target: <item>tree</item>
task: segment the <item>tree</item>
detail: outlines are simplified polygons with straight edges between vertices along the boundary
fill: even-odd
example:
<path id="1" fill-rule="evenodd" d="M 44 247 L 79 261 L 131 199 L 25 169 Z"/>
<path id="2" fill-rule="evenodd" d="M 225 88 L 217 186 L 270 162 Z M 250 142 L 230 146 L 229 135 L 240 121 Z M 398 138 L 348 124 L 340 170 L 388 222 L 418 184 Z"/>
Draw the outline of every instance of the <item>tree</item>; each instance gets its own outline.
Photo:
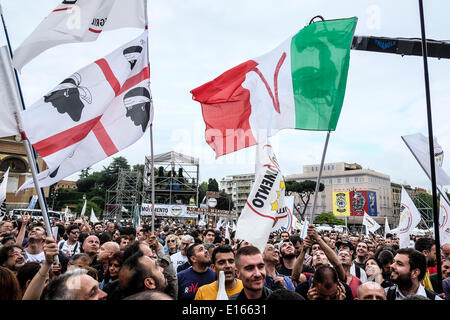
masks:
<path id="1" fill-rule="evenodd" d="M 286 190 L 289 196 L 292 193 L 297 193 L 299 196 L 303 204 L 303 208 L 302 211 L 299 205 L 294 205 L 294 209 L 300 214 L 302 220 L 304 220 L 305 212 L 312 195 L 314 195 L 316 185 L 316 181 L 306 180 L 302 182 L 292 181 L 286 181 L 285 186 L 286 184 Z M 320 182 L 319 188 L 319 192 L 322 192 L 325 188 L 324 184 Z"/>
<path id="2" fill-rule="evenodd" d="M 85 177 L 89 176 L 89 172 L 91 169 L 91 167 L 87 167 L 87 168 L 81 170 L 80 177 L 81 178 L 87 178 Z"/>
<path id="3" fill-rule="evenodd" d="M 199 202 L 201 203 L 205 197 L 208 190 L 208 183 L 206 182 L 202 182 L 199 186 L 198 190 L 199 192 Z"/>
<path id="4" fill-rule="evenodd" d="M 220 196 L 217 200 L 217 204 L 216 209 L 223 210 L 232 210 L 234 206 L 234 203 L 231 198 L 231 195 L 229 195 L 224 192 L 220 192 Z"/>
<path id="5" fill-rule="evenodd" d="M 214 191 L 218 192 L 219 190 L 219 186 L 216 180 L 217 179 L 211 178 L 209 178 L 208 183 L 208 191 Z"/>
<path id="6" fill-rule="evenodd" d="M 335 225 L 343 225 L 346 223 L 333 215 L 333 214 L 329 212 L 325 212 L 318 215 L 316 216 L 314 220 L 314 223 L 319 224 L 328 224 L 332 226 Z"/>
<path id="7" fill-rule="evenodd" d="M 140 172 L 142 177 L 144 176 L 145 165 L 143 164 L 135 164 L 134 166 L 133 164 L 132 171 L 136 171 Z M 155 178 L 157 175 L 157 173 L 155 169 Z"/>

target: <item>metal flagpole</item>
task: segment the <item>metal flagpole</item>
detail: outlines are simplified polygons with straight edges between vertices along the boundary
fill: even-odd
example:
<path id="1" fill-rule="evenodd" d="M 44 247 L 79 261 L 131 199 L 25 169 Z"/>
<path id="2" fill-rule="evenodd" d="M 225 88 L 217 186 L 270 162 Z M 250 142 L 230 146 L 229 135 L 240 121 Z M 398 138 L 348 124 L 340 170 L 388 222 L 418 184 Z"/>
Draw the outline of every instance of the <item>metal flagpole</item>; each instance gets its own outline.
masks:
<path id="1" fill-rule="evenodd" d="M 39 186 L 37 175 L 39 169 L 38 164 L 36 157 L 36 153 L 32 151 L 29 141 L 24 139 L 23 142 L 32 173 L 35 189 L 37 193 L 39 203 L 44 220 L 45 226 L 46 231 L 48 236 L 52 237 L 52 232 L 49 219 L 47 209 L 47 205 L 44 196 L 44 191 L 41 187 L 40 189 Z M 13 54 L 8 33 L 5 22 L 2 9 L 1 2 L 0 4 L 0 13 L 5 34 L 7 41 L 8 46 L 11 60 L 13 58 Z M 22 92 L 18 75 L 16 69 L 14 68 L 15 81 L 16 83 L 20 98 L 20 102 L 22 106 L 23 110 L 25 110 L 25 105 Z M 58 262 L 58 256 L 55 256 L 55 261 Z"/>
<path id="2" fill-rule="evenodd" d="M 323 152 L 320 166 L 319 173 L 316 184 L 314 195 L 314 200 L 309 223 L 312 224 L 313 222 L 313 218 L 315 214 L 316 205 L 317 201 L 317 197 L 323 168 L 325 157 L 329 140 L 330 134 L 331 131 L 328 131 L 327 134 Z"/>
<path id="3" fill-rule="evenodd" d="M 438 280 L 437 282 L 438 286 L 437 291 L 442 293 L 442 281 L 441 258 L 440 247 L 439 224 L 439 214 L 437 200 L 437 188 L 435 170 L 434 144 L 433 139 L 431 104 L 429 81 L 428 65 L 427 60 L 427 51 L 424 16 L 423 1 L 419 0 L 420 21 L 421 25 L 422 48 L 422 52 L 424 67 L 425 88 L 427 109 L 428 129 L 430 163 L 431 169 L 432 192 L 433 200 L 433 211 L 435 234 L 436 257 Z"/>

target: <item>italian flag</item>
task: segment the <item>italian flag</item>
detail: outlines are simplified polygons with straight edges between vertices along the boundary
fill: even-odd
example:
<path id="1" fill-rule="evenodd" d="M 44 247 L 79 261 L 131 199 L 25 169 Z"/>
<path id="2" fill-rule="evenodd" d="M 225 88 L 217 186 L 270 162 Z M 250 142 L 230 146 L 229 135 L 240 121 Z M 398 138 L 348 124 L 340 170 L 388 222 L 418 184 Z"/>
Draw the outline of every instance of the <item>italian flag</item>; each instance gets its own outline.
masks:
<path id="1" fill-rule="evenodd" d="M 358 18 L 354 18 L 331 20 L 312 23 L 267 54 L 245 62 L 227 71 L 215 79 L 191 91 L 193 99 L 201 103 L 203 116 L 206 126 L 205 139 L 215 152 L 217 157 L 254 145 L 266 139 L 282 129 L 291 128 L 295 129 L 332 131 L 336 129 L 344 98 L 348 72 L 351 44 Z"/>

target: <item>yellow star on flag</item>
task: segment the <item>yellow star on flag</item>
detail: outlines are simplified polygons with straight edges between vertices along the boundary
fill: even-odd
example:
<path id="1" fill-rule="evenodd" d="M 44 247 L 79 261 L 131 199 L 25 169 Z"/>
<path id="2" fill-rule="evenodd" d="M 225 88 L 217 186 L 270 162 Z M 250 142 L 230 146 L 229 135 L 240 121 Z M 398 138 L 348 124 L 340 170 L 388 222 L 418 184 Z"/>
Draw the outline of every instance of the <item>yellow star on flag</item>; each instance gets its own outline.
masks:
<path id="1" fill-rule="evenodd" d="M 277 195 L 277 199 L 281 198 L 280 197 L 280 191 L 276 191 Z"/>
<path id="2" fill-rule="evenodd" d="M 275 203 L 271 203 L 272 209 L 270 210 L 274 211 L 278 211 L 278 201 L 273 202 Z"/>
<path id="3" fill-rule="evenodd" d="M 281 190 L 284 190 L 285 188 L 285 183 L 282 179 L 280 182 L 280 186 Z"/>

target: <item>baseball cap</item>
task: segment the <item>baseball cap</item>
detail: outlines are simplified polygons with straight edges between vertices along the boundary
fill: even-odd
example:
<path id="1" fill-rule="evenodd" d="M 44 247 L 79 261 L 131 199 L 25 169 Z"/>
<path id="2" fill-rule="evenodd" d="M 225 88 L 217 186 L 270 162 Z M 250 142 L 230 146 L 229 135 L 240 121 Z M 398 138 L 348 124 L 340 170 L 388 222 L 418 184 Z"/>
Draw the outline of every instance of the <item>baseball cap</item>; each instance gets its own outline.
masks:
<path id="1" fill-rule="evenodd" d="M 352 251 L 354 251 L 354 247 L 351 243 L 350 241 L 344 240 L 342 241 L 337 241 L 336 244 L 336 248 L 338 249 L 342 246 L 350 247 L 348 248 Z"/>

